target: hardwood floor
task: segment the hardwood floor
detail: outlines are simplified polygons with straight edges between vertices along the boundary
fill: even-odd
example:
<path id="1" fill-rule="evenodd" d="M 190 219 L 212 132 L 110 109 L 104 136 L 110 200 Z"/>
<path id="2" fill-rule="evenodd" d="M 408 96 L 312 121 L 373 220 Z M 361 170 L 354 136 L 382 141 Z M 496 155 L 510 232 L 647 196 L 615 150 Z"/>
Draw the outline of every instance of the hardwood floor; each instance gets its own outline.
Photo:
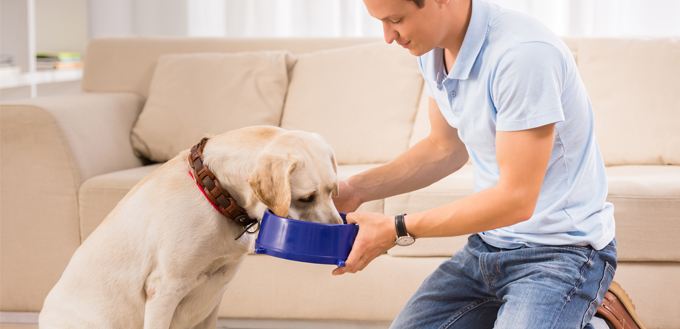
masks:
<path id="1" fill-rule="evenodd" d="M 389 328 L 389 323 L 379 322 L 339 321 L 325 320 L 327 321 L 268 319 L 227 319 L 223 318 L 218 320 L 218 324 L 217 329 L 318 329 L 385 329 Z M 38 313 L 28 313 L 0 312 L 0 329 L 38 329 Z"/>

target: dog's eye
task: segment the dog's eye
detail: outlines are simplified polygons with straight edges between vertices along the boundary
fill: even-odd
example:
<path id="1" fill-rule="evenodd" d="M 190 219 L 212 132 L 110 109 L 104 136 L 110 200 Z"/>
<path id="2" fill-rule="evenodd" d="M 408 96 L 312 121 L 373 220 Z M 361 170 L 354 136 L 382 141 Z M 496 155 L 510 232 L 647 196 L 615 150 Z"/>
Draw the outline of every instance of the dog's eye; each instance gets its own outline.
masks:
<path id="1" fill-rule="evenodd" d="M 298 201 L 306 203 L 310 203 L 313 202 L 315 198 L 315 194 L 312 194 L 307 197 L 298 199 Z"/>

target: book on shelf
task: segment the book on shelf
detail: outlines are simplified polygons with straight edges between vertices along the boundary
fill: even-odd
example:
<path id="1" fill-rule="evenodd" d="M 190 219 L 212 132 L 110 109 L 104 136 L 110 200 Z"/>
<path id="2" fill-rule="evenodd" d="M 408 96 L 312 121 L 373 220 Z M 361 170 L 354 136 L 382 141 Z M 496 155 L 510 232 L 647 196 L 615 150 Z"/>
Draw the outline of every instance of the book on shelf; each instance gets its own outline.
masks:
<path id="1" fill-rule="evenodd" d="M 55 53 L 36 53 L 36 69 L 40 70 L 61 69 L 68 69 L 79 68 L 83 66 L 83 62 L 80 53 L 76 52 L 59 52 Z"/>
<path id="2" fill-rule="evenodd" d="M 63 61 L 80 61 L 81 59 L 81 54 L 78 52 L 60 52 L 52 53 L 48 52 L 44 52 L 42 53 L 38 53 L 36 54 L 36 58 L 41 59 L 49 59 Z"/>

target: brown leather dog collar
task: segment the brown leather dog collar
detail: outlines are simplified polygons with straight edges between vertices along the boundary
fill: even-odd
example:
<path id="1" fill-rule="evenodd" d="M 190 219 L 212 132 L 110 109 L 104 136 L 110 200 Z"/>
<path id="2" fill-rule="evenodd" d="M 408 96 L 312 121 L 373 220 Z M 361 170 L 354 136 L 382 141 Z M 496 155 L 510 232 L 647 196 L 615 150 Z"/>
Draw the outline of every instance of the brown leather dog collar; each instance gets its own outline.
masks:
<path id="1" fill-rule="evenodd" d="M 235 238 L 239 238 L 246 232 L 250 234 L 256 233 L 259 229 L 259 220 L 250 218 L 244 208 L 240 207 L 229 193 L 222 187 L 217 178 L 204 163 L 202 152 L 209 138 L 205 136 L 198 144 L 192 147 L 189 158 L 189 163 L 195 174 L 189 173 L 195 181 L 205 196 L 220 213 L 240 226 L 244 227 L 244 231 Z M 256 225 L 255 231 L 250 229 Z"/>

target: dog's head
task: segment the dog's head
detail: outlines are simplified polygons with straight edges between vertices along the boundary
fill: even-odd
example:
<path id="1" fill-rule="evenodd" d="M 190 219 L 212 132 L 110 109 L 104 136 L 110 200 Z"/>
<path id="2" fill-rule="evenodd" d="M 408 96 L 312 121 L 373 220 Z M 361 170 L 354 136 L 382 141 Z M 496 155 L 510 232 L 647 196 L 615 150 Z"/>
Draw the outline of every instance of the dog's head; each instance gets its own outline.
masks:
<path id="1" fill-rule="evenodd" d="M 331 197 L 338 194 L 337 166 L 333 152 L 331 148 L 320 135 L 299 131 L 288 131 L 276 137 L 263 149 L 258 158 L 253 172 L 250 176 L 248 182 L 255 196 L 278 216 L 308 221 L 337 224 L 341 224 L 342 220 L 335 207 Z"/>

